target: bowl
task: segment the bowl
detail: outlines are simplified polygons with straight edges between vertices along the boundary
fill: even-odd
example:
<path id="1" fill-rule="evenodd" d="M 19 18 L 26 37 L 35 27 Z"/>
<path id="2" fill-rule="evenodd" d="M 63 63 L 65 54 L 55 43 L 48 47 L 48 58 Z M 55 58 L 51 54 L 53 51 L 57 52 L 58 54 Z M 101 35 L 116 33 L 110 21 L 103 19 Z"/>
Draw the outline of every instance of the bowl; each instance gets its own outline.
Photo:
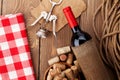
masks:
<path id="1" fill-rule="evenodd" d="M 44 76 L 44 80 L 47 80 L 47 76 L 50 69 L 54 67 L 52 66 L 55 64 L 51 65 L 50 68 L 49 66 L 45 72 Z M 58 63 L 66 65 L 67 68 L 69 68 L 73 65 L 70 65 L 64 62 L 58 62 Z M 79 75 L 79 80 L 80 80 L 80 76 Z"/>

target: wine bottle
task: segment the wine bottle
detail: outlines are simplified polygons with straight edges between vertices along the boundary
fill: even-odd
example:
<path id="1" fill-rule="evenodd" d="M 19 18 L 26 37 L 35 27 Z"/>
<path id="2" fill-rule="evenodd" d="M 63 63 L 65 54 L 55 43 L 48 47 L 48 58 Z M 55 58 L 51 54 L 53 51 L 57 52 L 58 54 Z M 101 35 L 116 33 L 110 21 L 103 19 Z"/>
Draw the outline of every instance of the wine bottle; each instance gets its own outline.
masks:
<path id="1" fill-rule="evenodd" d="M 72 11 L 70 7 L 69 6 L 65 8 L 64 7 L 63 11 L 66 17 L 70 27 L 73 33 L 71 40 L 71 44 L 73 47 L 78 46 L 91 39 L 91 36 L 87 33 L 81 30 L 79 25 L 78 24 Z"/>

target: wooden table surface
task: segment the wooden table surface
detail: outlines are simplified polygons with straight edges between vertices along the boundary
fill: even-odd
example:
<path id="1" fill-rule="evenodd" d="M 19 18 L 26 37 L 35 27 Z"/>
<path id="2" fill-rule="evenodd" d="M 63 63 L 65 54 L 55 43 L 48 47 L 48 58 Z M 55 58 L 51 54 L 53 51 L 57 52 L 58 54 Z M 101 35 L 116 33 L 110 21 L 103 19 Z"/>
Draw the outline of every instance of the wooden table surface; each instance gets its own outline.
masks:
<path id="1" fill-rule="evenodd" d="M 14 13 L 18 13 L 20 12 L 24 14 L 26 26 L 28 33 L 28 37 L 31 49 L 31 54 L 34 66 L 34 68 L 36 75 L 37 80 L 43 80 L 43 77 L 46 70 L 49 66 L 47 61 L 51 58 L 55 56 L 56 56 L 56 54 L 54 48 L 54 38 L 52 34 L 51 34 L 45 39 L 39 39 L 35 34 L 38 29 L 40 25 L 38 23 L 35 28 L 30 26 L 29 25 L 35 20 L 30 13 L 31 10 L 39 5 L 42 0 L 0 0 L 0 15 L 2 15 Z M 94 34 L 92 26 L 93 26 L 92 22 L 93 20 L 93 16 L 95 11 L 100 4 L 101 4 L 102 0 L 84 0 L 87 5 L 87 10 L 84 12 L 83 12 L 81 16 L 77 19 L 79 23 L 81 26 L 82 30 L 83 30 L 89 33 L 93 38 L 96 42 L 98 44 Z M 71 31 L 67 24 L 64 28 L 57 33 L 58 37 L 58 43 L 57 47 L 61 47 L 63 46 L 70 45 L 70 41 L 72 33 L 71 32 Z M 101 23 L 99 22 L 101 18 L 99 18 L 99 20 L 97 24 L 96 24 L 100 29 Z"/>

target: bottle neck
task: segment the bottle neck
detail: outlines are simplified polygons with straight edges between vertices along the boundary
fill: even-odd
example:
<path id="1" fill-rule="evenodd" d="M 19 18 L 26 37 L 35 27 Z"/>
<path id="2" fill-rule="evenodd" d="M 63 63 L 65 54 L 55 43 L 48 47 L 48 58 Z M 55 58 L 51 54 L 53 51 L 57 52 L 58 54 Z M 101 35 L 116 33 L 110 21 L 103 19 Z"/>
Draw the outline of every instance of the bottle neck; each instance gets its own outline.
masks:
<path id="1" fill-rule="evenodd" d="M 70 7 L 67 7 L 63 9 L 63 11 L 69 24 L 69 26 L 71 29 L 73 33 L 82 33 L 77 22 L 73 13 Z"/>
<path id="2" fill-rule="evenodd" d="M 70 28 L 75 28 L 73 27 L 78 26 L 78 24 L 72 11 L 70 7 L 67 7 L 63 9 L 63 11 L 69 24 Z"/>
<path id="3" fill-rule="evenodd" d="M 82 33 L 81 30 L 78 25 L 77 26 L 71 27 L 72 32 L 75 33 Z"/>

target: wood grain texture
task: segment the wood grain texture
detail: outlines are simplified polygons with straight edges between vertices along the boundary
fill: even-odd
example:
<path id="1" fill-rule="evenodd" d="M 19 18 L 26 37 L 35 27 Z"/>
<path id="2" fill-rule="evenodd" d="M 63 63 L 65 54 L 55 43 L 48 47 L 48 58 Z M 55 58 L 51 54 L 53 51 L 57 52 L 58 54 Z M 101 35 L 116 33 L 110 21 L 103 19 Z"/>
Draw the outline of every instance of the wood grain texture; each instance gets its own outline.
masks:
<path id="1" fill-rule="evenodd" d="M 38 69 L 39 63 L 39 43 L 38 44 L 38 45 L 33 46 L 36 42 L 37 44 L 36 39 L 37 41 L 37 37 L 33 37 L 36 36 L 35 34 L 37 26 L 35 29 L 33 26 L 33 28 L 29 26 L 34 20 L 35 19 L 31 16 L 30 11 L 40 3 L 40 1 L 38 0 L 3 0 L 2 15 L 9 14 L 14 13 L 12 14 L 17 13 L 23 13 L 24 15 L 26 26 L 28 34 L 29 37 L 28 37 L 30 45 L 32 46 L 30 46 L 31 48 L 31 53 L 33 62 L 34 68 L 36 75 L 37 78 L 38 76 L 38 71 L 39 67 Z M 38 43 L 39 41 L 39 40 L 38 38 Z"/>
<path id="2" fill-rule="evenodd" d="M 97 44 L 98 44 L 96 39 L 92 28 L 93 24 L 92 25 L 93 21 L 93 16 L 95 11 L 97 7 L 101 4 L 102 0 L 84 0 L 87 5 L 87 8 L 85 12 L 83 12 L 78 21 L 81 26 L 81 29 L 85 31 L 90 34 L 93 38 L 93 40 L 95 40 Z M 54 40 L 52 39 L 54 39 L 52 36 L 50 37 L 49 38 L 45 40 L 41 40 L 41 48 L 40 52 L 41 50 L 40 60 L 41 64 L 40 62 L 40 67 L 41 73 L 44 73 L 39 75 L 41 76 L 40 80 L 43 80 L 43 77 L 42 76 L 44 75 L 45 71 L 48 67 L 48 65 L 47 61 L 51 58 L 57 54 L 52 55 L 54 54 L 52 53 L 51 53 L 54 47 L 51 48 L 50 46 L 53 46 Z M 71 31 L 67 25 L 66 27 L 65 27 L 59 32 L 58 33 L 58 47 L 67 46 L 65 45 L 70 45 L 71 33 Z M 100 25 L 101 23 L 99 20 L 98 22 L 96 25 Z M 101 18 L 99 15 L 99 19 L 100 21 L 101 19 Z M 55 52 L 54 50 L 53 52 Z"/>
<path id="3" fill-rule="evenodd" d="M 41 0 L 3 0 L 3 4 L 1 4 L 2 0 L 0 0 L 0 13 L 4 15 L 6 14 L 13 13 L 18 13 L 20 12 L 24 14 L 25 18 L 26 25 L 27 27 L 28 37 L 30 44 L 32 56 L 34 67 L 34 69 L 36 74 L 37 80 L 43 80 L 43 77 L 46 70 L 49 67 L 48 62 L 49 59 L 57 55 L 56 52 L 56 50 L 54 42 L 54 37 L 51 32 L 50 35 L 45 39 L 40 39 L 35 35 L 37 30 L 38 30 L 40 25 L 38 24 L 33 27 L 29 26 L 35 19 L 35 18 L 31 16 L 30 11 L 34 8 L 38 6 Z M 96 39 L 92 28 L 93 24 L 92 25 L 93 17 L 94 13 L 97 7 L 101 4 L 102 0 L 84 0 L 87 5 L 87 7 L 86 11 L 82 13 L 82 14 L 78 19 L 78 21 L 81 26 L 82 30 L 83 30 L 89 33 L 93 38 L 96 42 L 98 44 Z M 57 33 L 57 40 L 58 38 L 57 44 L 58 42 L 57 47 L 61 47 L 65 46 L 70 45 L 70 41 L 72 34 L 72 33 L 67 24 L 64 28 Z M 97 25 L 100 30 L 101 28 L 101 17 L 99 16 L 98 15 L 99 19 L 97 22 L 96 27 Z M 1 5 L 3 5 L 2 9 L 1 6 Z"/>
<path id="4" fill-rule="evenodd" d="M 43 80 L 43 77 L 46 70 L 49 66 L 48 64 L 48 60 L 53 57 L 57 56 L 56 50 L 54 42 L 54 37 L 51 33 L 51 35 L 46 38 L 48 39 L 41 39 L 41 43 L 40 52 L 41 53 L 40 56 L 40 74 L 41 72 L 40 76 L 40 80 Z M 71 33 L 71 31 L 69 27 L 67 26 L 65 26 L 61 31 L 57 33 L 57 47 L 61 47 L 65 46 L 70 45 Z"/>
<path id="5" fill-rule="evenodd" d="M 3 7 L 2 1 L 4 0 L 0 0 L 0 15 L 2 15 L 2 5 Z"/>
<path id="6" fill-rule="evenodd" d="M 98 41 L 96 39 L 93 29 L 93 17 L 95 12 L 98 7 L 102 2 L 102 0 L 84 0 L 87 5 L 87 8 L 85 12 L 84 11 L 80 17 L 80 21 L 81 29 L 90 34 L 95 42 L 96 42 L 97 45 L 99 45 Z M 101 22 L 103 22 L 101 20 L 101 16 L 100 15 L 98 16 L 99 20 L 97 22 L 96 27 L 97 25 L 100 31 L 102 24 Z M 101 34 L 101 33 L 100 32 L 100 34 Z"/>

